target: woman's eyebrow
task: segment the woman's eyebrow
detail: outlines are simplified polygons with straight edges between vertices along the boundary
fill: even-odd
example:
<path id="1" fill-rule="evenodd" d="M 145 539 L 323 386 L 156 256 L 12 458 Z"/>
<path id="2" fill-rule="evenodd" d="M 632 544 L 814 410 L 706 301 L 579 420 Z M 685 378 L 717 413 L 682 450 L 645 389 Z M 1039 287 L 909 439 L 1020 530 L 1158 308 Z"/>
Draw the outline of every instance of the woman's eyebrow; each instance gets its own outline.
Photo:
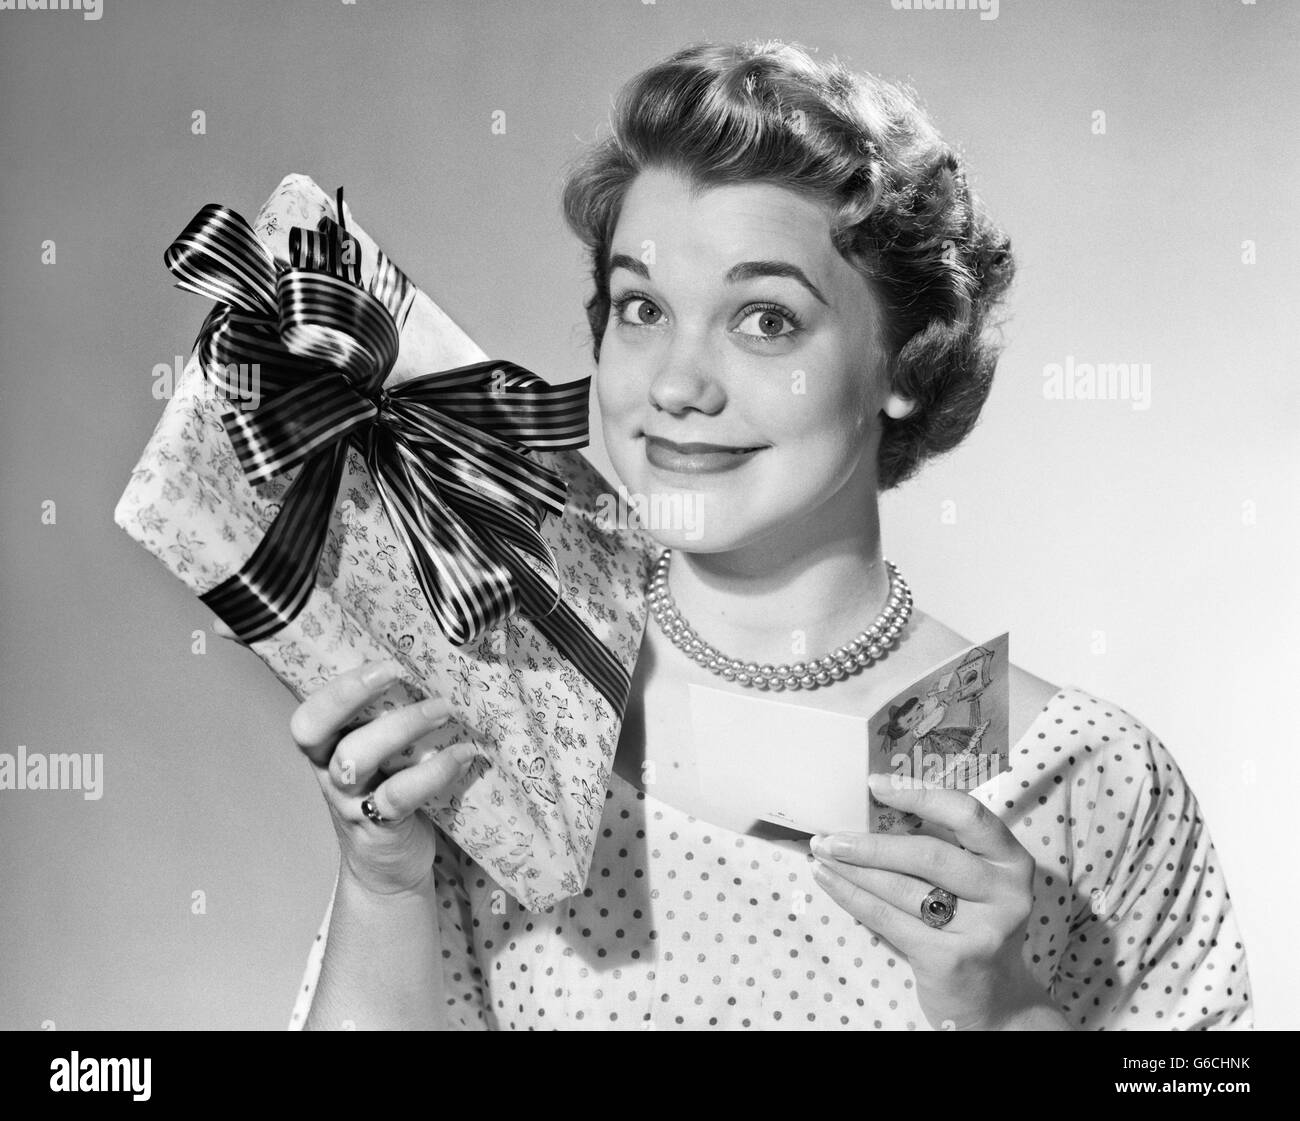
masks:
<path id="1" fill-rule="evenodd" d="M 640 259 L 626 254 L 616 253 L 611 256 L 608 269 L 610 273 L 619 268 L 623 268 L 647 280 L 651 279 L 649 269 Z"/>
<path id="2" fill-rule="evenodd" d="M 794 280 L 803 286 L 822 304 L 829 306 L 827 300 L 801 269 L 792 263 L 776 260 L 757 260 L 743 262 L 733 265 L 724 276 L 724 280 L 733 283 L 766 276 L 786 278 Z M 643 261 L 627 254 L 617 253 L 610 257 L 609 269 L 611 273 L 618 268 L 623 268 L 645 279 L 650 280 L 650 270 Z"/>
<path id="3" fill-rule="evenodd" d="M 819 290 L 798 266 L 788 262 L 776 260 L 758 260 L 738 263 L 728 270 L 724 278 L 729 282 L 735 282 L 767 276 L 789 278 L 804 286 L 818 301 L 825 305 L 827 301 Z"/>

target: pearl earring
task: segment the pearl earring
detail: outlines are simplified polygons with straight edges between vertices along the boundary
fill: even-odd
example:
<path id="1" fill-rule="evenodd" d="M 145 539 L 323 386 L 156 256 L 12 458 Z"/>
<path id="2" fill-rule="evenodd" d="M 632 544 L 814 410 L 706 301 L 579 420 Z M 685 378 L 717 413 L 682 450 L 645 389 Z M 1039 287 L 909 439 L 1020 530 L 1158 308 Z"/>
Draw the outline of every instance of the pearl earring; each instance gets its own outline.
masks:
<path id="1" fill-rule="evenodd" d="M 891 419 L 900 420 L 910 415 L 915 407 L 915 403 L 892 394 L 886 401 L 884 411 Z"/>

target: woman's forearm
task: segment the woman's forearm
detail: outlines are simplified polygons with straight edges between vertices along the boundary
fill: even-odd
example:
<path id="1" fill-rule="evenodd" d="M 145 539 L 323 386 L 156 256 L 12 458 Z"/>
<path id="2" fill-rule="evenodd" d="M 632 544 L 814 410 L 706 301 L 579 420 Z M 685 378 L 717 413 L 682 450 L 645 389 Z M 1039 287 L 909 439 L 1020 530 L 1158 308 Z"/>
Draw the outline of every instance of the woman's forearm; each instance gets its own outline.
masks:
<path id="1" fill-rule="evenodd" d="M 1045 1001 L 1021 1010 L 1006 1020 L 998 1030 L 1009 1031 L 1072 1031 L 1076 1030 L 1063 1013 L 1052 1004 Z"/>
<path id="2" fill-rule="evenodd" d="M 433 880 L 422 891 L 381 896 L 362 888 L 344 867 L 340 874 L 316 991 L 305 1025 L 306 1030 L 443 1030 L 446 1024 L 442 977 L 442 955 Z"/>

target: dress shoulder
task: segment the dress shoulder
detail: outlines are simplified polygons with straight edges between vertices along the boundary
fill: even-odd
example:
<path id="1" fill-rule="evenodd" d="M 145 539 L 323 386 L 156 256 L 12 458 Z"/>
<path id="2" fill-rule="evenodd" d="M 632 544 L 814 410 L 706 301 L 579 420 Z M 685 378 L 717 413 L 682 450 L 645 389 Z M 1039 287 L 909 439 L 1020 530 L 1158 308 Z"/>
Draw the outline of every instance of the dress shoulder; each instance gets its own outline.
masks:
<path id="1" fill-rule="evenodd" d="M 1052 698 L 1013 751 L 1013 779 L 1004 809 L 1025 813 L 1022 842 L 1033 853 L 1037 839 L 1033 821 L 1035 811 L 1054 812 L 1055 821 L 1039 816 L 1044 846 L 1055 858 L 1039 862 L 1044 874 L 1068 881 L 1068 945 L 1058 961 L 1055 984 L 1058 1003 L 1078 1027 L 1169 1029 L 1250 1027 L 1251 1011 L 1244 948 L 1218 857 L 1194 794 L 1170 752 L 1154 732 L 1128 710 L 1077 687 L 1064 686 Z"/>

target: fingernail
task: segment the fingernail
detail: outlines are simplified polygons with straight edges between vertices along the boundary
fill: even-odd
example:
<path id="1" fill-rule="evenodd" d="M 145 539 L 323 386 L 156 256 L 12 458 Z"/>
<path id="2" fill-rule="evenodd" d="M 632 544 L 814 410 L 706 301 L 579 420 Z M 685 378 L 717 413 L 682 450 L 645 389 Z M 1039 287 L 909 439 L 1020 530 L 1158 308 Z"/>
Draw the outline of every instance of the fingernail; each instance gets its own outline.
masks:
<path id="1" fill-rule="evenodd" d="M 401 675 L 402 669 L 394 660 L 385 660 L 371 666 L 363 672 L 361 679 L 364 686 L 369 689 L 378 688 L 381 684 L 386 685 L 396 680 Z"/>
<path id="2" fill-rule="evenodd" d="M 824 854 L 825 850 L 825 839 L 824 835 L 813 835 L 809 841 L 810 849 L 814 852 Z"/>
<path id="3" fill-rule="evenodd" d="M 816 851 L 819 855 L 837 858 L 851 855 L 854 850 L 853 842 L 847 837 L 835 835 L 819 837 L 819 844 Z"/>
<path id="4" fill-rule="evenodd" d="M 869 775 L 868 780 L 868 785 L 872 792 L 878 794 L 883 793 L 887 793 L 895 788 L 894 783 L 895 776 L 879 773 Z"/>
<path id="5" fill-rule="evenodd" d="M 474 745 L 469 743 L 455 744 L 451 749 L 454 759 L 460 766 L 464 767 L 474 759 L 477 753 Z"/>
<path id="6" fill-rule="evenodd" d="M 448 703 L 442 698 L 429 698 L 420 703 L 419 710 L 421 717 L 430 720 L 445 720 L 450 714 Z"/>

